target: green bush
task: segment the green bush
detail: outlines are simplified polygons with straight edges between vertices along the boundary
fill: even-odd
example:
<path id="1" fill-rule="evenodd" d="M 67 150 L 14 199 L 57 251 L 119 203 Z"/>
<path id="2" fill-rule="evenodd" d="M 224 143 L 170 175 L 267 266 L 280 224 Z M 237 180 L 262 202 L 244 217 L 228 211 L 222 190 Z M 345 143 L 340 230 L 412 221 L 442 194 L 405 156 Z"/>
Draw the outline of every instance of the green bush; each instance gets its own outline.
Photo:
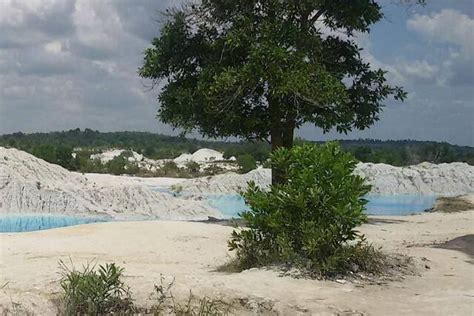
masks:
<path id="1" fill-rule="evenodd" d="M 60 285 L 63 290 L 64 315 L 91 315 L 118 314 L 133 313 L 133 303 L 129 291 L 121 280 L 123 269 L 113 264 L 100 265 L 96 271 L 95 266 L 88 265 L 84 267 L 83 271 L 78 271 L 73 268 L 69 268 L 60 260 L 61 275 Z"/>
<path id="2" fill-rule="evenodd" d="M 194 161 L 190 161 L 186 163 L 186 168 L 188 172 L 192 175 L 196 175 L 199 174 L 200 170 L 200 164 Z"/>
<path id="3" fill-rule="evenodd" d="M 364 179 L 352 174 L 357 162 L 350 154 L 345 152 L 335 142 L 319 146 L 306 145 L 289 149 L 281 149 L 270 155 L 273 166 L 281 172 L 286 184 L 271 186 L 270 191 L 263 191 L 251 182 L 244 196 L 251 209 L 241 215 L 249 228 L 238 231 L 234 231 L 229 242 L 229 250 L 236 250 L 238 264 L 243 269 L 276 263 L 302 267 L 321 276 L 329 276 L 346 272 L 352 265 L 361 268 L 368 265 L 358 262 L 359 254 L 371 253 L 375 255 L 376 251 L 359 238 L 356 228 L 367 220 L 364 212 L 367 201 L 363 198 L 370 190 L 370 186 L 365 183 Z"/>
<path id="4" fill-rule="evenodd" d="M 237 164 L 239 165 L 241 172 L 246 173 L 256 168 L 256 161 L 254 157 L 252 155 L 248 154 L 244 154 L 236 157 Z"/>
<path id="5" fill-rule="evenodd" d="M 127 165 L 127 161 L 124 157 L 120 156 L 116 156 L 106 164 L 106 167 L 109 172 L 114 175 L 121 175 L 126 173 L 125 165 L 126 166 Z"/>

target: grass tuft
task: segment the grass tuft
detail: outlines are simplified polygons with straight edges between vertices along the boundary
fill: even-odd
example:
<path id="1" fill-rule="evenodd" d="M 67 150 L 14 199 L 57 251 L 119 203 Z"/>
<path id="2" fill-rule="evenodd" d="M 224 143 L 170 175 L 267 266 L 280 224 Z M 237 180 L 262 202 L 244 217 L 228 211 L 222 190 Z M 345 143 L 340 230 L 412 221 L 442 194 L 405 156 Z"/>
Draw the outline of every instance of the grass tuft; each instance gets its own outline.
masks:
<path id="1" fill-rule="evenodd" d="M 62 261 L 60 261 L 61 278 L 60 283 L 63 293 L 61 300 L 64 314 L 69 315 L 93 315 L 116 314 L 132 314 L 134 310 L 133 303 L 129 289 L 124 284 L 121 280 L 123 269 L 115 265 L 114 263 L 110 264 L 96 266 L 89 263 L 83 267 L 82 271 L 76 270 L 72 264 L 70 268 Z"/>

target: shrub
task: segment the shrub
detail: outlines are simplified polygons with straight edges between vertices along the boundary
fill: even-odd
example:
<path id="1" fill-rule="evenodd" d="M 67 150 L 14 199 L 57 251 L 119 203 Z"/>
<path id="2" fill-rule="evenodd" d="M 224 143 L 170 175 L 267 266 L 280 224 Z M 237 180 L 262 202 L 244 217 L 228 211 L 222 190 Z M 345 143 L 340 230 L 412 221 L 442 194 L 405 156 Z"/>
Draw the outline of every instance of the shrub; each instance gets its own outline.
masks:
<path id="1" fill-rule="evenodd" d="M 193 175 L 198 174 L 199 174 L 200 170 L 200 164 L 194 161 L 188 161 L 186 164 L 186 168 L 189 173 Z"/>
<path id="2" fill-rule="evenodd" d="M 61 275 L 60 285 L 63 290 L 64 314 L 69 315 L 101 315 L 115 313 L 129 313 L 133 312 L 133 306 L 131 297 L 129 291 L 121 280 L 123 269 L 113 264 L 99 265 L 98 269 L 88 264 L 84 267 L 83 271 L 78 271 L 73 268 L 68 267 L 60 260 Z"/>
<path id="3" fill-rule="evenodd" d="M 252 155 L 248 154 L 244 154 L 236 157 L 236 160 L 240 168 L 241 172 L 246 173 L 256 168 L 256 161 Z"/>
<path id="4" fill-rule="evenodd" d="M 203 169 L 202 175 L 206 176 L 210 176 L 222 173 L 224 172 L 224 169 L 214 164 L 212 164 Z"/>
<path id="5" fill-rule="evenodd" d="M 364 178 L 352 174 L 357 162 L 350 154 L 345 152 L 334 142 L 319 146 L 306 145 L 289 149 L 280 149 L 271 155 L 272 163 L 282 174 L 286 184 L 273 185 L 269 191 L 263 191 L 252 182 L 243 196 L 249 204 L 250 210 L 241 214 L 249 229 L 234 231 L 229 242 L 229 250 L 236 250 L 238 264 L 243 269 L 276 263 L 283 263 L 302 267 L 320 276 L 329 276 L 346 272 L 353 264 L 362 269 L 366 265 L 358 262 L 359 254 L 370 252 L 375 255 L 376 251 L 361 239 L 355 228 L 367 220 L 364 212 L 367 201 L 362 197 L 370 191 L 370 186 L 365 184 Z"/>
<path id="6" fill-rule="evenodd" d="M 127 165 L 127 161 L 124 157 L 120 156 L 116 156 L 106 164 L 106 166 L 108 170 L 111 174 L 117 175 L 121 175 L 125 173 L 126 171 L 125 166 Z"/>

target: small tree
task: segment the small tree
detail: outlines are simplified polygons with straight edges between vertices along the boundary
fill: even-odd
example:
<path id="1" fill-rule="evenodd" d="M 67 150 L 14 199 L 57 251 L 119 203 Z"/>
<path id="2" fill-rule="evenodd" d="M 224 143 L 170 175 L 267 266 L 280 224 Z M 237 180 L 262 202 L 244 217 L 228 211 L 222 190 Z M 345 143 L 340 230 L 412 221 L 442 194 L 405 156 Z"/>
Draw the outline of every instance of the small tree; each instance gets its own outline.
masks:
<path id="1" fill-rule="evenodd" d="M 124 157 L 120 156 L 116 156 L 111 160 L 107 163 L 107 168 L 109 172 L 115 175 L 120 175 L 126 173 L 126 169 L 127 161 Z"/>
<path id="2" fill-rule="evenodd" d="M 361 55 L 361 49 L 353 40 L 359 33 L 368 33 L 371 26 L 384 17 L 380 6 L 376 0 L 287 1 L 273 0 L 266 1 L 244 0 L 203 0 L 198 3 L 167 11 L 169 19 L 163 26 L 160 36 L 152 41 L 152 47 L 145 50 L 144 64 L 139 70 L 139 75 L 156 83 L 165 79 L 159 98 L 160 105 L 159 116 L 162 121 L 187 132 L 196 129 L 204 136 L 215 137 L 237 136 L 252 140 L 269 140 L 273 150 L 282 147 L 289 148 L 293 146 L 294 130 L 306 123 L 311 123 L 326 132 L 334 128 L 340 132 L 346 133 L 354 129 L 365 129 L 377 121 L 385 101 L 390 95 L 401 101 L 407 96 L 401 88 L 391 86 L 386 82 L 385 71 L 373 68 Z M 273 169 L 272 176 L 273 183 L 281 182 L 282 178 Z"/>
<path id="3" fill-rule="evenodd" d="M 355 264 L 363 269 L 365 263 L 358 261 L 359 257 L 353 253 L 368 250 L 362 242 L 351 246 L 350 242 L 359 238 L 356 228 L 366 220 L 364 213 L 366 202 L 363 196 L 371 190 L 364 179 L 352 174 L 357 162 L 350 154 L 345 152 L 336 143 L 328 143 L 319 147 L 307 145 L 290 149 L 279 149 L 271 155 L 273 166 L 281 172 L 286 184 L 272 185 L 270 191 L 264 191 L 251 183 L 244 196 L 250 207 L 249 211 L 243 213 L 242 216 L 249 228 L 234 232 L 229 243 L 230 250 L 236 250 L 239 264 L 243 269 L 271 263 L 284 263 L 300 265 L 314 272 L 325 275 L 347 271 Z"/>
<path id="4" fill-rule="evenodd" d="M 76 166 L 74 164 L 74 159 L 72 155 L 73 153 L 73 148 L 69 146 L 60 145 L 56 147 L 56 155 L 57 163 L 63 167 L 70 170 L 75 170 Z"/>
<path id="5" fill-rule="evenodd" d="M 239 165 L 240 169 L 241 172 L 246 173 L 256 168 L 257 167 L 256 162 L 253 156 L 249 154 L 241 154 L 243 155 L 238 155 L 236 158 L 237 164 Z"/>

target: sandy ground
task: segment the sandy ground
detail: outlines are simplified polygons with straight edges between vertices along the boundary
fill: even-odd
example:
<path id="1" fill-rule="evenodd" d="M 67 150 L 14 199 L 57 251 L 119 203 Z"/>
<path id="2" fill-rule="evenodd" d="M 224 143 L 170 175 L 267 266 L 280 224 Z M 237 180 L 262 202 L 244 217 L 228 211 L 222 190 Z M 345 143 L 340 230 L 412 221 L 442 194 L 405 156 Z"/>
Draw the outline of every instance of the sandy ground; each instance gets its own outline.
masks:
<path id="1" fill-rule="evenodd" d="M 172 186 L 181 182 L 187 180 L 183 178 L 153 177 L 143 177 L 125 176 L 121 176 L 106 174 L 88 173 L 83 174 L 90 180 L 97 183 L 101 185 L 109 185 L 111 186 L 123 184 L 143 185 L 154 188 L 152 187 L 168 188 Z M 81 174 L 76 172 L 72 172 L 76 174 Z"/>
<path id="2" fill-rule="evenodd" d="M 472 247 L 474 230 L 474 210 L 451 214 L 434 213 L 411 216 L 374 218 L 361 229 L 368 239 L 388 251 L 402 253 L 414 257 L 420 269 L 420 274 L 406 277 L 402 280 L 380 285 L 360 284 L 352 282 L 343 283 L 282 277 L 275 271 L 254 269 L 236 274 L 215 273 L 215 268 L 228 260 L 226 241 L 233 228 L 216 225 L 184 222 L 123 222 L 94 224 L 39 232 L 11 234 L 0 234 L 1 249 L 0 258 L 0 313 L 6 309 L 23 312 L 29 310 L 41 315 L 54 314 L 55 308 L 51 301 L 59 292 L 58 260 L 73 261 L 77 268 L 91 259 L 98 263 L 115 262 L 126 269 L 124 281 L 130 285 L 137 304 L 144 306 L 152 304 L 149 298 L 155 284 L 159 284 L 161 274 L 169 281 L 175 278 L 175 293 L 178 298 L 192 289 L 193 293 L 199 296 L 225 297 L 237 301 L 246 306 L 248 314 L 256 313 L 288 315 L 308 314 L 329 315 L 474 315 L 474 255 Z"/>

